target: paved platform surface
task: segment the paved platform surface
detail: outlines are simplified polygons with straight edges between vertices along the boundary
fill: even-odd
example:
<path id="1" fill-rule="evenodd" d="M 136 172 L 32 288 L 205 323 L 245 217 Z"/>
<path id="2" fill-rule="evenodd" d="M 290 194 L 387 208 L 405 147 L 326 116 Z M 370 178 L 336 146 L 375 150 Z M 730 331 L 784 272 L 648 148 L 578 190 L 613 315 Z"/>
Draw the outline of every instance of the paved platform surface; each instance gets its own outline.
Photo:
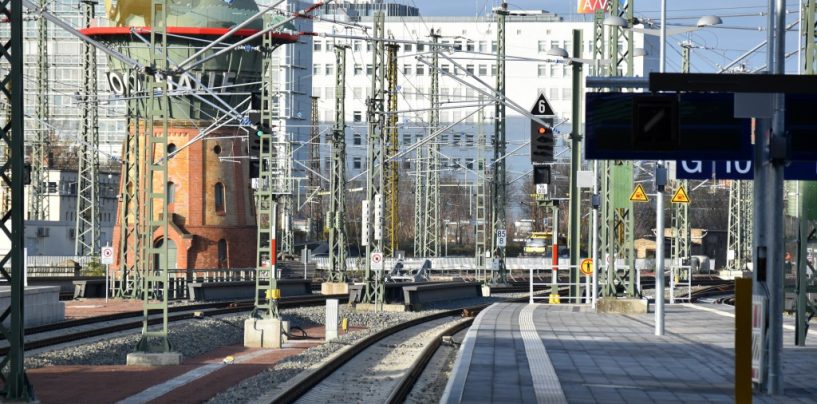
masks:
<path id="1" fill-rule="evenodd" d="M 724 305 L 666 305 L 665 336 L 654 336 L 654 314 L 625 315 L 617 314 L 597 314 L 585 306 L 501 303 L 481 312 L 463 341 L 442 402 L 605 403 L 734 403 L 734 326 L 733 307 Z M 805 347 L 794 347 L 793 323 L 790 317 L 784 320 L 784 397 L 772 397 L 755 393 L 755 402 L 817 403 L 817 327 L 812 327 Z"/>

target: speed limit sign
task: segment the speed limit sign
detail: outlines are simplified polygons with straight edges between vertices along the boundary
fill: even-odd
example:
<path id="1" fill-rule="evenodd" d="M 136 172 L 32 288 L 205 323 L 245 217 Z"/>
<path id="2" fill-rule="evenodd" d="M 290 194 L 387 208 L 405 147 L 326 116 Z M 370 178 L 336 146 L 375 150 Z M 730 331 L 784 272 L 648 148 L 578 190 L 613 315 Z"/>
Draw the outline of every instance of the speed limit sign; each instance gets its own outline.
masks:
<path id="1" fill-rule="evenodd" d="M 113 247 L 109 246 L 105 246 L 107 247 L 102 247 L 100 254 L 100 262 L 103 264 L 108 265 L 113 264 L 113 259 L 114 251 Z"/>

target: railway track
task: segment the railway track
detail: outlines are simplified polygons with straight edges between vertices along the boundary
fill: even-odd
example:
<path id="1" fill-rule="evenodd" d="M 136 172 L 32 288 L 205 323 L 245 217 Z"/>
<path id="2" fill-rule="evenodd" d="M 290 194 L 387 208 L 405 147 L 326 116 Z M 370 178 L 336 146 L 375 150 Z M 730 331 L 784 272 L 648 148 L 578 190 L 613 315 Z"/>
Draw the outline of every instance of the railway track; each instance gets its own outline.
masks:
<path id="1" fill-rule="evenodd" d="M 261 403 L 286 403 L 345 402 L 358 400 L 364 394 L 367 401 L 378 402 L 399 403 L 404 401 L 438 349 L 444 336 L 451 336 L 471 325 L 474 316 L 489 305 L 481 305 L 472 307 L 449 310 L 418 318 L 387 328 L 360 340 L 327 360 L 316 370 L 296 378 L 281 389 L 254 402 Z M 339 391 L 349 392 L 350 397 L 341 397 Z M 507 300 L 510 301 L 527 301 L 527 298 Z"/>
<path id="2" fill-rule="evenodd" d="M 135 311 L 68 321 L 35 327 L 26 329 L 26 341 L 24 345 L 25 351 L 53 346 L 93 337 L 141 328 L 143 311 Z M 211 316 L 238 313 L 252 310 L 254 306 L 253 301 L 241 301 L 239 302 L 209 303 L 185 306 L 179 306 L 169 309 L 168 322 L 175 322 L 196 318 L 198 312 L 206 316 Z M 331 298 L 347 299 L 347 295 L 322 295 L 320 296 L 296 296 L 282 298 L 279 304 L 279 308 L 304 307 L 325 304 L 326 299 Z M 163 321 L 160 311 L 152 311 L 148 321 L 150 325 L 159 324 Z M 9 350 L 5 343 L 0 349 L 0 356 L 6 356 Z M 51 335 L 40 338 L 33 338 L 29 336 L 46 333 L 57 333 L 57 335 Z M 81 326 L 85 329 L 71 331 Z"/>

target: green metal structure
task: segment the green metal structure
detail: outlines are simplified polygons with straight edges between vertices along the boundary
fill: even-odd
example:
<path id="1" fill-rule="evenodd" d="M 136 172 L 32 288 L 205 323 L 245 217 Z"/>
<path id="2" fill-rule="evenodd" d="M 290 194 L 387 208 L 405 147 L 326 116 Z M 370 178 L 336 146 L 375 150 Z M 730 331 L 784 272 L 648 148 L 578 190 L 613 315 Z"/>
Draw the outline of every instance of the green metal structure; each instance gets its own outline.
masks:
<path id="1" fill-rule="evenodd" d="M 476 141 L 477 145 L 475 163 L 476 172 L 475 179 L 476 188 L 475 193 L 475 263 L 478 272 L 485 270 L 486 260 L 485 252 L 488 245 L 488 236 L 487 232 L 488 222 L 488 212 L 487 208 L 489 187 L 489 173 L 487 169 L 485 154 L 486 152 L 486 138 L 484 130 L 485 118 L 484 110 L 482 108 L 478 113 L 478 131 Z M 484 105 L 484 96 L 480 95 L 480 105 Z M 478 277 L 478 281 L 485 280 Z"/>
<path id="2" fill-rule="evenodd" d="M 506 215 L 506 189 L 507 185 L 505 156 L 507 147 L 506 136 L 506 108 L 505 104 L 506 78 L 506 18 L 509 13 L 507 1 L 503 1 L 501 7 L 495 10 L 497 21 L 497 71 L 496 92 L 498 96 L 495 102 L 493 150 L 494 154 L 493 158 L 492 193 L 492 231 L 490 236 L 492 240 L 492 255 L 494 259 L 500 261 L 499 270 L 494 276 L 493 282 L 500 284 L 507 283 L 507 276 L 504 263 L 506 252 L 505 247 L 498 247 L 496 241 L 496 230 L 507 230 Z"/>
<path id="3" fill-rule="evenodd" d="M 170 113 L 170 104 L 169 89 L 166 80 L 159 81 L 154 74 L 145 74 L 145 87 L 149 95 L 146 110 L 146 135 L 147 143 L 146 154 L 146 188 L 147 226 L 143 239 L 145 243 L 143 251 L 147 253 L 147 257 L 143 257 L 143 263 L 151 262 L 153 267 L 143 269 L 143 320 L 142 335 L 136 347 L 137 352 L 170 352 L 171 348 L 168 336 L 168 246 L 169 242 L 168 199 L 167 187 L 168 179 L 168 121 Z M 151 0 L 152 19 L 150 39 L 149 68 L 161 75 L 170 73 L 167 42 L 167 26 L 168 4 L 167 0 Z M 149 329 L 149 313 L 156 310 L 161 310 L 163 321 L 159 330 Z"/>
<path id="4" fill-rule="evenodd" d="M 346 152 L 345 129 L 346 131 L 345 114 L 346 60 L 346 53 L 348 46 L 335 44 L 336 67 L 335 122 L 331 137 L 332 157 L 330 171 L 330 206 L 326 216 L 329 230 L 329 259 L 330 265 L 328 277 L 330 282 L 346 282 L 346 262 L 347 250 L 346 227 L 346 179 L 345 174 Z"/>
<path id="5" fill-rule="evenodd" d="M 399 224 L 399 160 L 387 160 L 385 171 L 387 176 L 385 189 L 387 240 L 385 251 L 388 256 L 395 257 L 399 248 L 398 228 Z M 388 71 L 386 76 L 388 99 L 387 127 L 388 133 L 388 139 L 386 150 L 388 158 L 397 155 L 399 147 L 398 118 L 397 111 L 398 105 L 397 73 L 399 69 L 397 55 L 400 46 L 396 44 L 387 44 Z"/>
<path id="6" fill-rule="evenodd" d="M 129 87 L 126 91 L 125 95 L 127 99 L 126 126 L 127 132 L 125 141 L 122 147 L 122 158 L 120 196 L 121 204 L 119 212 L 119 222 L 121 235 L 119 239 L 119 281 L 115 289 L 114 296 L 122 298 L 140 298 L 143 284 L 139 268 L 143 268 L 142 255 L 143 228 L 139 219 L 141 214 L 140 186 L 143 182 L 143 167 L 141 163 L 142 142 L 141 127 L 144 123 L 142 117 L 145 100 L 136 96 L 135 92 Z M 131 68 L 131 75 L 137 73 Z"/>
<path id="7" fill-rule="evenodd" d="M 75 255 L 98 256 L 100 251 L 100 222 L 99 167 L 98 148 L 99 144 L 97 111 L 99 106 L 98 101 L 96 48 L 88 43 L 83 43 L 82 48 L 83 55 L 82 62 L 83 81 L 82 96 L 83 105 L 80 131 L 81 141 L 79 156 L 75 234 Z M 95 9 L 97 2 L 93 0 L 82 0 L 83 22 L 85 28 L 90 28 L 95 18 Z"/>
<path id="8" fill-rule="evenodd" d="M 48 175 L 49 139 L 50 128 L 48 124 L 50 118 L 49 103 L 49 72 L 48 49 L 48 23 L 44 17 L 40 15 L 37 26 L 37 41 L 38 47 L 37 54 L 36 79 L 35 136 L 33 141 L 28 141 L 31 145 L 31 182 L 29 194 L 28 220 L 49 220 L 49 200 L 47 194 Z M 39 5 L 42 9 L 46 9 L 50 2 L 46 0 L 40 0 Z"/>
<path id="9" fill-rule="evenodd" d="M 440 211 L 440 142 L 433 140 L 425 146 L 426 163 L 423 167 L 425 171 L 423 178 L 425 181 L 424 192 L 422 196 L 423 208 L 419 213 L 424 219 L 422 230 L 423 234 L 421 256 L 427 258 L 438 257 L 440 252 L 440 226 L 441 222 Z M 440 125 L 439 53 L 441 49 L 438 45 L 440 37 L 440 33 L 432 30 L 430 35 L 432 39 L 432 66 L 430 70 L 431 79 L 430 98 L 430 117 L 428 125 L 428 132 L 429 136 L 437 132 Z"/>
<path id="10" fill-rule="evenodd" d="M 633 163 L 628 161 L 605 161 L 601 164 L 600 181 L 601 208 L 600 249 L 603 255 L 599 258 L 606 270 L 600 273 L 603 285 L 602 296 L 616 296 L 620 294 L 618 288 L 623 287 L 624 296 L 635 297 L 635 286 L 634 219 L 632 205 L 629 198 L 633 185 Z M 595 16 L 594 43 L 596 47 L 594 55 L 597 61 L 605 56 L 610 60 L 605 73 L 598 69 L 597 74 L 606 73 L 607 76 L 633 75 L 633 32 L 613 26 L 608 27 L 606 36 L 603 24 L 605 13 L 597 11 Z M 613 2 L 607 2 L 607 14 L 623 17 L 631 26 L 634 21 L 634 0 L 629 0 L 624 4 Z M 620 272 L 616 269 L 616 261 L 619 257 L 625 260 L 629 270 Z M 619 43 L 625 44 L 620 48 Z M 607 53 L 603 54 L 605 48 Z"/>
<path id="11" fill-rule="evenodd" d="M 0 62 L 8 66 L 8 70 L 3 71 L 0 83 L 0 97 L 5 104 L 10 105 L 10 119 L 0 127 L 0 143 L 8 152 L 9 157 L 0 168 L 0 183 L 11 192 L 10 205 L 6 206 L 0 217 L 0 235 L 12 248 L 0 256 L 0 276 L 10 287 L 10 298 L 9 305 L 0 315 L 0 334 L 7 341 L 9 348 L 8 354 L 0 361 L 0 376 L 4 384 L 2 395 L 5 401 L 29 401 L 35 399 L 33 388 L 26 375 L 24 361 L 24 234 L 24 218 L 25 214 L 24 195 L 24 165 L 25 159 L 24 128 L 23 39 L 24 35 L 22 5 L 18 1 L 2 0 L 0 4 L 0 14 L 8 17 L 9 37 L 0 39 L 3 51 L 0 55 Z M 3 325 L 8 320 L 9 326 Z"/>
<path id="12" fill-rule="evenodd" d="M 361 227 L 361 231 L 364 243 L 366 247 L 363 302 L 382 305 L 384 301 L 384 279 L 385 271 L 372 268 L 372 260 L 368 258 L 374 253 L 384 253 L 383 235 L 384 231 L 384 193 L 386 172 L 385 159 L 386 155 L 385 151 L 387 130 L 385 120 L 384 106 L 386 93 L 385 83 L 387 63 L 385 57 L 385 16 L 383 12 L 377 12 L 374 16 L 374 30 L 373 34 L 371 91 L 368 102 L 367 187 L 366 199 L 369 208 L 363 210 L 364 220 L 370 222 L 369 228 Z"/>

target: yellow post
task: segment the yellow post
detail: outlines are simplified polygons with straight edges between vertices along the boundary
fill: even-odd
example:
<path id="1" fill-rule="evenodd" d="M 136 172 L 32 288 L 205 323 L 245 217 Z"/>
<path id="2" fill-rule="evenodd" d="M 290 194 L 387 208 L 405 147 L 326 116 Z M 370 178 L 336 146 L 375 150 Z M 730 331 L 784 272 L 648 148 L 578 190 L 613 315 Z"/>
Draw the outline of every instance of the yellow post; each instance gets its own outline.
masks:
<path id="1" fill-rule="evenodd" d="M 752 279 L 746 278 L 737 278 L 735 288 L 735 398 L 736 404 L 752 403 L 752 376 L 751 372 L 752 360 Z"/>

